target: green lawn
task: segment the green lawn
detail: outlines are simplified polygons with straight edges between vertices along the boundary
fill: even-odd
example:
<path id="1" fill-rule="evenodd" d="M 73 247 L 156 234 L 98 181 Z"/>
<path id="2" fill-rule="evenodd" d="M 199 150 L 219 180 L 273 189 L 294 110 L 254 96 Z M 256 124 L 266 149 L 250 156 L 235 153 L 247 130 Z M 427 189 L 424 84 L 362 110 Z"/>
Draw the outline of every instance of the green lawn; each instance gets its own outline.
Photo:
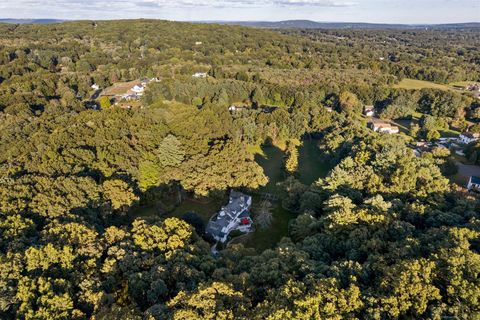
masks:
<path id="1" fill-rule="evenodd" d="M 392 87 L 397 88 L 411 90 L 418 90 L 426 88 L 442 90 L 446 91 L 448 90 L 452 90 L 452 88 L 447 85 L 432 83 L 434 82 L 420 80 L 410 79 L 403 79 L 397 84 Z"/>
<path id="2" fill-rule="evenodd" d="M 254 248 L 259 252 L 274 247 L 277 242 L 288 235 L 288 225 L 290 220 L 295 218 L 296 214 L 284 209 L 281 205 L 281 199 L 273 204 L 272 210 L 274 219 L 271 227 L 265 230 L 258 228 L 252 233 L 238 237 L 231 242 L 234 243 L 243 243 L 245 246 Z M 267 186 L 260 188 L 256 194 L 253 194 L 253 206 L 259 205 L 262 200 L 261 193 L 266 193 L 279 194 L 281 190 L 277 183 L 284 181 L 287 176 L 284 170 L 284 152 L 277 147 L 273 146 L 264 146 L 260 147 L 252 146 L 248 150 L 255 154 L 256 161 L 261 165 L 269 179 Z M 194 212 L 198 214 L 205 223 L 228 201 L 226 193 L 224 199 L 209 198 L 198 200 L 189 199 L 185 200 L 178 206 L 168 213 L 164 213 L 155 206 L 136 208 L 130 212 L 130 216 L 135 218 L 140 217 L 146 219 L 152 219 L 160 215 L 164 217 L 179 217 L 188 212 Z M 321 155 L 318 145 L 318 140 L 313 139 L 311 140 L 304 140 L 302 145 L 299 150 L 299 168 L 296 174 L 297 178 L 304 184 L 310 184 L 327 174 L 331 166 L 321 159 Z"/>
<path id="3" fill-rule="evenodd" d="M 273 222 L 271 227 L 267 229 L 262 229 L 258 228 L 252 233 L 233 240 L 230 244 L 239 243 L 243 243 L 247 247 L 255 248 L 259 253 L 267 249 L 272 248 L 284 237 L 288 236 L 288 225 L 290 220 L 295 218 L 297 215 L 284 209 L 279 205 L 272 209 L 273 215 Z M 260 199 L 256 200 L 253 201 L 260 201 Z"/>
<path id="4" fill-rule="evenodd" d="M 284 159 L 285 153 L 277 147 L 273 146 L 262 146 L 263 155 L 256 154 L 255 158 L 256 162 L 263 168 L 265 175 L 269 178 L 269 182 L 266 186 L 261 188 L 260 192 L 278 193 L 280 190 L 277 184 L 282 181 L 285 180 L 286 176 L 283 166 L 284 166 Z"/>
<path id="5" fill-rule="evenodd" d="M 449 129 L 445 130 L 439 130 L 441 137 L 446 138 L 453 137 L 457 137 L 462 133 L 460 132 L 455 130 Z"/>
<path id="6" fill-rule="evenodd" d="M 467 86 L 467 85 L 476 84 L 480 84 L 480 82 L 472 81 L 460 81 L 456 82 L 453 82 L 448 85 L 456 87 L 461 87 L 463 88 Z"/>
<path id="7" fill-rule="evenodd" d="M 167 215 L 169 217 L 174 217 L 181 218 L 184 213 L 190 212 L 194 212 L 198 214 L 206 224 L 210 218 L 221 208 L 221 206 L 227 203 L 227 199 L 216 199 L 210 198 L 205 200 L 207 201 L 198 202 L 191 200 L 186 200 L 182 202 L 179 206 L 175 208 L 175 210 Z"/>
<path id="8" fill-rule="evenodd" d="M 209 198 L 205 198 L 201 200 L 185 199 L 180 205 L 175 207 L 173 204 L 173 199 L 171 206 L 169 203 L 169 210 L 165 210 L 164 206 L 153 205 L 133 208 L 129 213 L 129 216 L 133 218 L 140 218 L 148 220 L 158 217 L 174 217 L 181 218 L 183 214 L 190 212 L 194 212 L 198 214 L 206 224 L 215 211 L 216 213 L 222 205 L 227 202 L 226 196 L 225 199 Z"/>
<path id="9" fill-rule="evenodd" d="M 232 243 L 242 243 L 246 246 L 255 248 L 259 252 L 272 247 L 284 237 L 288 236 L 288 225 L 290 220 L 295 218 L 296 214 L 284 209 L 281 205 L 281 200 L 275 203 L 272 209 L 274 218 L 272 226 L 265 230 L 257 229 L 252 233 L 241 237 L 237 240 L 233 240 Z M 330 169 L 330 164 L 321 159 L 321 153 L 318 147 L 318 139 L 302 140 L 302 145 L 299 150 L 299 168 L 295 175 L 303 183 L 309 185 L 327 174 Z M 269 183 L 258 191 L 261 193 L 269 193 L 278 194 L 280 190 L 278 183 L 284 181 L 287 176 L 284 169 L 284 152 L 275 146 L 262 146 L 263 153 L 256 152 L 256 161 L 261 165 L 269 179 Z M 261 198 L 258 194 L 253 196 L 254 205 L 261 203 Z"/>
<path id="10" fill-rule="evenodd" d="M 415 112 L 412 119 L 410 120 L 406 119 L 396 120 L 392 120 L 392 122 L 400 127 L 401 132 L 402 132 L 408 135 L 409 133 L 410 128 L 412 124 L 419 124 L 420 118 L 424 115 L 418 112 Z M 448 137 L 456 137 L 461 134 L 461 132 L 451 129 L 438 129 L 438 130 L 441 135 L 441 137 L 447 138 Z"/>
<path id="11" fill-rule="evenodd" d="M 296 175 L 300 181 L 304 184 L 309 185 L 316 181 L 320 178 L 326 176 L 331 168 L 330 164 L 322 158 L 322 155 L 318 146 L 318 140 L 314 139 L 308 139 L 303 141 L 303 143 L 299 151 L 299 167 L 297 171 Z"/>
<path id="12" fill-rule="evenodd" d="M 299 166 L 295 176 L 303 183 L 309 185 L 320 178 L 325 176 L 331 168 L 330 164 L 323 159 L 319 148 L 318 147 L 318 139 L 307 139 L 302 141 L 302 144 L 299 148 Z M 277 184 L 285 180 L 286 176 L 284 168 L 284 162 L 285 152 L 274 146 L 263 146 L 261 153 L 257 151 L 255 160 L 261 165 L 269 179 L 269 182 L 262 192 L 266 192 L 277 193 L 279 190 Z"/>

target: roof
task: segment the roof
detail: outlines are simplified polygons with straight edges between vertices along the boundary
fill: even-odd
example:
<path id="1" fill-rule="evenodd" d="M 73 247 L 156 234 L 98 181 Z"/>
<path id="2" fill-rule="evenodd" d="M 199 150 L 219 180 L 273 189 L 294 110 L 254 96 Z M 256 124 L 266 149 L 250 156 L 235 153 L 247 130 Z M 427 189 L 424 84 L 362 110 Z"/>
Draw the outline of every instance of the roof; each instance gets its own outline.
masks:
<path id="1" fill-rule="evenodd" d="M 376 128 L 392 128 L 395 126 L 393 126 L 389 123 L 381 121 L 371 121 L 370 123 Z"/>
<path id="2" fill-rule="evenodd" d="M 232 190 L 230 194 L 229 202 L 226 206 L 222 207 L 220 211 L 214 216 L 210 220 L 206 228 L 206 232 L 215 236 L 222 237 L 226 234 L 224 228 L 228 226 L 230 222 L 241 216 L 244 217 L 248 217 L 249 202 L 251 201 L 251 197 L 240 192 L 234 191 Z"/>
<path id="3" fill-rule="evenodd" d="M 480 134 L 476 133 L 466 132 L 461 134 L 464 136 L 470 138 L 479 138 Z"/>
<path id="4" fill-rule="evenodd" d="M 474 184 L 479 184 L 480 186 L 480 177 L 475 176 L 471 176 L 470 178 L 470 182 Z"/>
<path id="5" fill-rule="evenodd" d="M 373 123 L 374 126 L 378 128 L 391 128 L 392 126 L 391 124 L 385 123 Z"/>

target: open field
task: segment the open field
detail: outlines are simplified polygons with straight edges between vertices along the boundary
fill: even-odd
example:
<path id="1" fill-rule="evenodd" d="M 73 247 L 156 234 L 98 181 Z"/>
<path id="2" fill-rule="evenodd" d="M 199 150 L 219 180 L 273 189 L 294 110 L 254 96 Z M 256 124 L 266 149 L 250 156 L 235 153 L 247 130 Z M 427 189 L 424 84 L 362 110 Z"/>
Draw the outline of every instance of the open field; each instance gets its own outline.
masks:
<path id="1" fill-rule="evenodd" d="M 463 89 L 468 85 L 473 84 L 480 84 L 480 82 L 470 81 L 462 81 L 449 83 L 448 85 L 443 84 L 439 84 L 429 81 L 418 80 L 405 78 L 397 84 L 393 86 L 394 88 L 411 90 L 430 89 L 434 89 L 446 91 L 450 90 L 452 91 L 469 93 Z"/>
<path id="2" fill-rule="evenodd" d="M 288 225 L 290 220 L 295 218 L 296 214 L 292 213 L 278 205 L 272 209 L 273 217 L 272 225 L 267 229 L 262 229 L 258 228 L 252 233 L 245 235 L 238 239 L 233 239 L 231 243 L 243 243 L 247 247 L 255 248 L 260 253 L 267 249 L 272 248 L 284 237 L 288 236 Z M 253 201 L 261 201 L 255 197 L 254 197 Z"/>
<path id="3" fill-rule="evenodd" d="M 186 213 L 190 212 L 194 212 L 198 214 L 206 224 L 212 216 L 221 208 L 221 206 L 229 201 L 226 199 L 208 199 L 208 201 L 203 202 L 199 202 L 192 200 L 187 199 L 182 202 L 179 206 L 175 208 L 175 210 L 167 215 L 169 217 L 175 217 L 180 218 Z"/>
<path id="4" fill-rule="evenodd" d="M 463 88 L 467 86 L 467 85 L 476 84 L 480 84 L 480 82 L 472 81 L 461 81 L 457 82 L 453 82 L 448 85 L 455 87 L 459 87 Z"/>
<path id="5" fill-rule="evenodd" d="M 408 135 L 410 129 L 413 124 L 415 124 L 419 125 L 420 119 L 422 116 L 422 114 L 416 111 L 413 115 L 412 119 L 404 119 L 392 120 L 391 122 L 399 127 L 401 131 L 402 132 Z M 458 137 L 461 133 L 461 132 L 451 129 L 438 129 L 439 132 L 443 138 L 452 137 Z"/>
<path id="6" fill-rule="evenodd" d="M 452 90 L 452 88 L 447 85 L 432 83 L 434 82 L 420 80 L 410 79 L 403 79 L 397 84 L 393 86 L 394 88 L 411 90 L 430 89 L 435 89 L 447 91 L 448 90 Z"/>
<path id="7" fill-rule="evenodd" d="M 304 184 L 309 185 L 316 181 L 320 178 L 326 176 L 331 168 L 331 164 L 326 161 L 321 155 L 320 149 L 318 147 L 318 140 L 314 139 L 309 140 L 304 140 L 301 147 L 299 149 L 299 167 L 297 171 L 295 176 Z"/>
<path id="8" fill-rule="evenodd" d="M 140 80 L 133 80 L 135 81 L 124 82 L 120 82 L 116 83 L 109 87 L 104 89 L 101 93 L 100 96 L 111 96 L 128 93 L 126 92 L 136 85 L 140 84 Z"/>

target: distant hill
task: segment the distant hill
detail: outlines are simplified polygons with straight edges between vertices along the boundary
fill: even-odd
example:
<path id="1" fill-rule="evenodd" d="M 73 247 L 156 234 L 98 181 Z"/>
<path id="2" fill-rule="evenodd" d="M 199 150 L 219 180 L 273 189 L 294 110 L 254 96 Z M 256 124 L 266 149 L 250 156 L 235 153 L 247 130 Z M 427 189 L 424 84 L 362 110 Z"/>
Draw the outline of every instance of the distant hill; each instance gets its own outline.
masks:
<path id="1" fill-rule="evenodd" d="M 247 26 L 259 28 L 280 29 L 293 29 L 291 28 L 300 29 L 417 29 L 432 28 L 436 29 L 457 28 L 480 28 L 480 22 L 465 23 L 443 24 L 389 24 L 367 23 L 333 22 L 318 22 L 307 20 L 287 20 L 285 21 L 272 22 L 264 21 L 212 21 L 206 23 L 214 23 Z"/>
<path id="2" fill-rule="evenodd" d="M 1 19 L 0 17 L 0 23 L 20 24 L 42 24 L 59 23 L 64 21 L 65 20 L 55 19 Z"/>
<path id="3" fill-rule="evenodd" d="M 235 25 L 269 29 L 423 29 L 427 28 L 438 29 L 467 28 L 480 28 L 480 22 L 461 23 L 441 24 L 394 24 L 350 22 L 317 22 L 309 20 L 287 20 L 283 21 L 190 21 L 196 23 Z M 21 24 L 43 24 L 60 23 L 67 20 L 55 19 L 4 19 L 0 18 L 0 23 Z"/>

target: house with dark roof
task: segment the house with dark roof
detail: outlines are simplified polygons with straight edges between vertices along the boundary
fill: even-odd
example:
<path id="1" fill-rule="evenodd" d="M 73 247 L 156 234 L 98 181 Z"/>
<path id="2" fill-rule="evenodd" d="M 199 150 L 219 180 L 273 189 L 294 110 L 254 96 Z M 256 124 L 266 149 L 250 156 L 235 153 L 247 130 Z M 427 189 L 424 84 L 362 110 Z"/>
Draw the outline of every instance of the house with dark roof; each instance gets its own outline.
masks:
<path id="1" fill-rule="evenodd" d="M 470 191 L 480 192 L 480 177 L 475 176 L 471 176 L 467 185 L 467 189 Z"/>
<path id="2" fill-rule="evenodd" d="M 252 200 L 251 196 L 232 190 L 230 195 L 228 204 L 222 207 L 220 211 L 211 218 L 208 223 L 205 232 L 213 237 L 214 239 L 223 243 L 227 240 L 229 234 L 234 230 L 238 230 L 242 232 L 250 232 L 252 229 L 253 220 L 251 219 L 249 210 L 252 204 Z"/>

